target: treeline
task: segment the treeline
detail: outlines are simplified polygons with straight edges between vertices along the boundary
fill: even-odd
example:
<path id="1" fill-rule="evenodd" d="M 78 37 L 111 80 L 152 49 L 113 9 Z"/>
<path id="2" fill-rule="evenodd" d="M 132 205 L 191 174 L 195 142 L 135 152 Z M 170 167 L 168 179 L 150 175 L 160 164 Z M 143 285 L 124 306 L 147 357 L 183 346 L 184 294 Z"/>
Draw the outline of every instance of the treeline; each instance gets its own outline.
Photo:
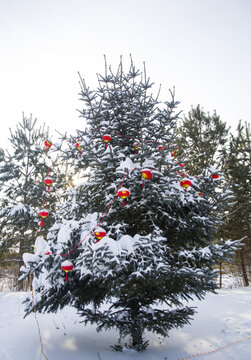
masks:
<path id="1" fill-rule="evenodd" d="M 34 252 L 32 247 L 35 242 L 36 237 L 40 234 L 45 237 L 49 228 L 55 221 L 55 214 L 64 193 L 72 183 L 72 174 L 68 171 L 68 167 L 62 160 L 58 151 L 53 151 L 48 152 L 48 147 L 46 150 L 45 142 L 52 137 L 47 127 L 37 125 L 37 120 L 32 118 L 32 115 L 28 118 L 23 115 L 22 121 L 18 123 L 14 131 L 10 130 L 9 145 L 6 150 L 0 149 L 0 192 L 1 190 L 0 208 L 0 282 L 3 277 L 8 284 L 15 284 L 17 290 L 23 290 L 23 283 L 18 283 L 18 279 L 20 275 L 20 269 L 23 264 L 23 254 L 27 252 Z M 45 207 L 45 196 L 46 198 L 46 205 L 50 210 L 50 215 L 45 221 L 44 226 L 40 226 L 41 218 L 38 213 Z M 47 177 L 51 178 L 53 182 L 50 189 L 46 187 L 44 182 Z"/>
<path id="2" fill-rule="evenodd" d="M 9 146 L 7 150 L 0 149 L 0 188 L 1 192 L 0 215 L 0 279 L 9 279 L 13 283 L 17 284 L 23 262 L 22 257 L 24 252 L 32 252 L 32 247 L 38 234 L 46 236 L 49 227 L 57 220 L 54 215 L 69 187 L 73 187 L 74 169 L 62 160 L 59 151 L 46 151 L 44 142 L 52 137 L 49 131 L 45 126 L 39 127 L 36 119 L 23 117 L 22 121 L 18 123 L 14 132 L 10 131 Z M 229 273 L 242 277 L 244 286 L 249 286 L 251 275 L 251 206 L 250 202 L 251 184 L 250 124 L 239 122 L 237 129 L 230 129 L 215 112 L 211 115 L 207 113 L 198 105 L 189 112 L 180 122 L 176 130 L 176 137 L 177 151 L 173 154 L 178 161 L 184 165 L 184 172 L 195 177 L 203 173 L 204 169 L 213 168 L 221 169 L 218 180 L 220 184 L 219 191 L 228 189 L 232 196 L 232 204 L 225 213 L 215 241 L 220 243 L 224 239 L 243 239 L 243 245 L 241 250 L 237 251 L 233 263 L 222 263 L 220 267 L 220 286 L 222 273 Z M 50 209 L 50 215 L 46 220 L 44 226 L 40 226 L 39 212 L 44 207 L 44 197 Z M 56 181 L 46 190 L 44 182 L 50 168 L 50 178 Z M 20 284 L 15 289 L 22 290 L 24 285 Z"/>
<path id="3" fill-rule="evenodd" d="M 180 123 L 178 128 L 176 137 L 179 150 L 177 153 L 177 157 L 186 164 L 186 169 L 188 173 L 195 176 L 202 173 L 204 169 L 210 167 L 220 168 L 222 172 L 219 175 L 222 189 L 228 189 L 232 194 L 232 203 L 222 219 L 222 224 L 218 232 L 218 238 L 214 240 L 219 242 L 223 239 L 243 239 L 243 245 L 241 250 L 237 251 L 234 260 L 231 264 L 226 263 L 222 263 L 220 267 L 220 287 L 222 284 L 222 273 L 231 273 L 242 278 L 244 286 L 249 286 L 251 275 L 251 177 L 251 157 L 250 134 L 250 124 L 240 121 L 236 129 L 231 129 L 227 127 L 226 123 L 222 121 L 215 111 L 212 115 L 208 114 L 198 105 L 189 112 Z"/>

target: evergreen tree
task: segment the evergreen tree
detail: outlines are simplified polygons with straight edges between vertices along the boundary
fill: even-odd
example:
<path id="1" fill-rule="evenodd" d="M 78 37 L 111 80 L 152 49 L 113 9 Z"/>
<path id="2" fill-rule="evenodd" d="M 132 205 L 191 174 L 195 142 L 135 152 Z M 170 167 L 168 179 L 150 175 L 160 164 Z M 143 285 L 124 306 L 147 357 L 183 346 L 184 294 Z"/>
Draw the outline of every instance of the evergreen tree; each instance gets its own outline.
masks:
<path id="1" fill-rule="evenodd" d="M 151 92 L 152 84 L 144 71 L 143 76 L 132 64 L 126 74 L 121 63 L 116 74 L 106 68 L 104 76 L 98 75 L 99 87 L 92 92 L 82 80 L 81 98 L 85 105 L 81 113 L 84 120 L 84 129 L 78 132 L 76 137 L 71 139 L 71 146 L 63 157 L 76 164 L 76 170 L 85 171 L 84 182 L 70 192 L 67 200 L 60 208 L 60 218 L 50 229 L 46 241 L 40 237 L 36 241 L 36 254 L 24 254 L 25 265 L 24 277 L 32 272 L 37 311 L 55 312 L 66 305 L 71 305 L 77 308 L 85 323 L 97 323 L 97 330 L 116 328 L 122 337 L 130 336 L 130 347 L 139 351 L 144 350 L 148 343 L 142 338 L 146 329 L 166 337 L 170 328 L 182 326 L 190 321 L 196 309 L 184 305 L 183 301 L 195 297 L 202 299 L 207 291 L 216 291 L 214 266 L 218 260 L 229 257 L 239 242 L 228 241 L 220 246 L 212 243 L 219 222 L 218 214 L 229 201 L 227 193 L 216 191 L 217 183 L 210 175 L 199 178 L 189 176 L 185 179 L 193 185 L 185 189 L 179 185 L 183 179 L 179 173 L 179 166 L 171 156 L 174 145 L 173 134 L 178 117 L 173 91 L 170 100 L 161 105 Z M 62 264 L 73 268 L 66 283 Z M 26 314 L 32 312 L 32 300 L 27 298 Z M 123 190 L 131 193 L 124 201 L 118 196 Z M 197 193 L 203 189 L 203 197 Z"/>
<path id="2" fill-rule="evenodd" d="M 183 120 L 178 126 L 176 140 L 179 150 L 176 156 L 186 162 L 186 167 L 191 175 L 198 175 L 211 166 L 216 166 L 220 164 L 222 151 L 227 141 L 227 137 L 229 129 L 226 127 L 226 123 L 222 121 L 215 111 L 213 115 L 207 114 L 204 111 L 198 104 L 197 107 L 190 110 L 187 117 L 185 116 Z"/>
<path id="3" fill-rule="evenodd" d="M 62 182 L 65 177 L 60 169 L 56 158 L 52 159 L 45 150 L 44 142 L 48 140 L 49 136 L 49 132 L 44 127 L 37 127 L 35 119 L 23 117 L 22 122 L 19 122 L 14 132 L 10 131 L 10 145 L 7 150 L 0 149 L 0 177 L 1 199 L 0 224 L 1 235 L 0 244 L 0 258 L 6 262 L 10 261 L 18 264 L 18 270 L 23 264 L 22 258 L 24 253 L 30 251 L 36 237 L 40 233 L 46 233 L 50 225 L 54 222 L 52 214 L 48 217 L 43 228 L 39 227 L 40 218 L 39 211 L 43 209 L 46 200 L 46 206 L 49 206 L 53 214 L 53 207 L 55 207 L 56 199 L 55 192 L 47 192 L 44 181 L 48 174 L 48 168 L 50 170 L 49 176 L 53 179 L 57 176 L 57 181 Z"/>
<path id="4" fill-rule="evenodd" d="M 178 145 L 178 150 L 176 154 L 174 154 L 177 160 L 184 164 L 183 171 L 188 171 L 190 175 L 199 176 L 209 175 L 211 172 L 211 176 L 216 176 L 220 175 L 221 180 L 218 184 L 222 189 L 224 186 L 226 191 L 227 186 L 226 186 L 221 168 L 223 156 L 228 139 L 228 134 L 229 130 L 226 126 L 226 123 L 222 121 L 215 111 L 211 116 L 209 112 L 206 113 L 198 104 L 197 107 L 190 110 L 187 116 L 184 117 L 177 128 L 176 133 L 176 141 Z M 219 265 L 220 271 L 219 273 L 220 287 L 222 286 L 222 264 L 220 261 Z M 221 234 L 217 233 L 215 237 L 220 243 Z M 221 216 L 221 211 L 218 215 Z"/>
<path id="5" fill-rule="evenodd" d="M 240 120 L 237 129 L 237 134 L 235 135 L 231 134 L 231 136 L 228 148 L 224 155 L 224 171 L 226 175 L 226 180 L 229 184 L 235 198 L 233 207 L 227 215 L 225 223 L 222 230 L 223 234 L 234 239 L 244 238 L 243 242 L 244 246 L 237 252 L 236 259 L 239 265 L 245 287 L 249 285 L 249 275 L 251 272 L 251 206 L 250 202 L 251 194 L 251 167 L 250 169 L 251 159 L 250 124 L 245 123 L 244 126 Z"/>

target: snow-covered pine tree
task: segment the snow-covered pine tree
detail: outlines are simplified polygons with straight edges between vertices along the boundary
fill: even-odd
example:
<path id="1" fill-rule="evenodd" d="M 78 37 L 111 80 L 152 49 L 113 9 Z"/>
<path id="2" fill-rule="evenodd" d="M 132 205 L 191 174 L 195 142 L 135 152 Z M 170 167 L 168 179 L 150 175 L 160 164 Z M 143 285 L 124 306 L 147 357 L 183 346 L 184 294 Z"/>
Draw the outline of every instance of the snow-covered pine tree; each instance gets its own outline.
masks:
<path id="1" fill-rule="evenodd" d="M 221 230 L 224 236 L 230 237 L 233 239 L 238 239 L 243 238 L 243 246 L 236 254 L 235 259 L 243 279 L 244 286 L 249 286 L 251 269 L 251 205 L 250 201 L 251 193 L 251 170 L 250 166 L 251 160 L 251 153 L 250 124 L 246 123 L 244 124 L 240 121 L 236 130 L 236 135 L 231 134 L 228 148 L 224 155 L 223 169 L 228 183 L 234 195 L 234 201 L 232 209 L 225 218 L 225 222 Z"/>
<path id="2" fill-rule="evenodd" d="M 196 175 L 200 174 L 211 166 L 213 166 L 221 164 L 222 156 L 222 152 L 227 142 L 228 131 L 229 131 L 225 122 L 221 120 L 219 115 L 217 115 L 216 111 L 211 115 L 207 113 L 198 105 L 189 111 L 188 115 L 184 117 L 177 128 L 176 135 L 176 142 L 179 148 L 177 155 L 179 157 L 186 163 L 186 167 L 191 175 Z"/>
<path id="3" fill-rule="evenodd" d="M 117 328 L 121 337 L 130 336 L 130 347 L 139 351 L 144 350 L 147 344 L 143 337 L 146 330 L 166 337 L 170 329 L 187 324 L 196 310 L 182 303 L 196 295 L 201 300 L 207 291 L 216 290 L 214 266 L 220 258 L 229 256 L 237 246 L 229 240 L 221 246 L 212 243 L 219 220 L 217 215 L 225 195 L 214 192 L 217 184 L 210 176 L 204 179 L 188 177 L 192 185 L 185 190 L 179 183 L 183 178 L 179 173 L 180 166 L 171 155 L 174 144 L 173 133 L 178 116 L 176 112 L 177 104 L 171 91 L 171 99 L 163 104 L 151 92 L 152 85 L 144 70 L 142 75 L 132 62 L 128 72 L 124 71 L 121 62 L 117 72 L 106 69 L 104 76 L 98 75 L 99 87 L 92 92 L 82 80 L 81 98 L 85 104 L 82 113 L 84 130 L 80 131 L 65 156 L 77 163 L 76 169 L 85 170 L 84 182 L 73 190 L 61 208 L 62 220 L 55 223 L 49 231 L 46 241 L 41 238 L 36 239 L 36 254 L 25 254 L 26 271 L 34 276 L 33 284 L 35 293 L 37 311 L 55 312 L 66 305 L 75 306 L 85 322 L 97 323 L 97 330 Z M 74 265 L 66 283 L 61 265 L 66 258 Z M 118 193 L 124 187 L 131 193 L 123 205 Z M 32 312 L 32 301 L 27 299 L 26 313 Z M 104 135 L 112 138 L 106 145 L 102 139 Z M 106 234 L 100 241 L 95 232 Z M 80 152 L 74 147 L 77 140 L 81 148 Z M 203 185 L 203 197 L 197 193 Z M 142 169 L 147 177 L 143 184 Z"/>
<path id="4" fill-rule="evenodd" d="M 228 137 L 229 129 L 226 123 L 222 121 L 215 111 L 211 115 L 209 112 L 205 112 L 201 106 L 197 105 L 196 107 L 192 107 L 188 114 L 181 119 L 183 120 L 178 122 L 178 126 L 176 130 L 176 142 L 178 146 L 178 150 L 176 156 L 177 161 L 180 161 L 184 163 L 183 171 L 187 171 L 191 175 L 198 176 L 202 179 L 205 179 L 209 175 L 216 177 L 219 176 L 217 182 L 218 188 L 217 193 L 220 198 L 221 196 L 221 188 L 224 193 L 224 189 L 229 188 L 228 184 L 225 181 L 225 177 L 221 170 Z M 220 288 L 222 285 L 222 265 L 220 261 L 219 266 L 219 278 Z M 217 235 L 215 237 L 220 243 L 221 241 L 222 233 L 218 231 Z M 201 193 L 204 193 L 203 185 L 200 183 Z M 206 181 L 205 186 L 208 192 L 208 186 Z M 221 215 L 221 210 L 219 213 L 219 218 Z"/>
<path id="5" fill-rule="evenodd" d="M 0 254 L 8 264 L 13 263 L 18 264 L 18 270 L 23 264 L 22 256 L 24 252 L 31 251 L 38 233 L 47 233 L 48 228 L 54 222 L 52 214 L 56 203 L 55 187 L 60 189 L 65 175 L 62 168 L 61 172 L 57 156 L 52 159 L 45 149 L 44 141 L 49 140 L 49 131 L 44 126 L 37 126 L 37 120 L 32 118 L 32 115 L 28 118 L 23 115 L 22 121 L 17 124 L 15 131 L 10 131 L 9 145 L 7 150 L 0 149 L 0 178 L 1 200 L 0 223 L 1 236 L 0 245 Z M 44 206 L 45 194 L 46 196 L 46 205 L 50 208 L 51 214 L 45 222 L 44 227 L 40 228 L 38 223 L 42 220 L 38 213 Z M 48 165 L 50 171 L 49 176 L 54 180 L 54 184 L 50 185 L 55 191 L 46 192 L 46 187 L 44 180 L 48 174 Z M 59 183 L 55 183 L 55 177 Z M 9 252 L 10 256 L 6 256 Z"/>

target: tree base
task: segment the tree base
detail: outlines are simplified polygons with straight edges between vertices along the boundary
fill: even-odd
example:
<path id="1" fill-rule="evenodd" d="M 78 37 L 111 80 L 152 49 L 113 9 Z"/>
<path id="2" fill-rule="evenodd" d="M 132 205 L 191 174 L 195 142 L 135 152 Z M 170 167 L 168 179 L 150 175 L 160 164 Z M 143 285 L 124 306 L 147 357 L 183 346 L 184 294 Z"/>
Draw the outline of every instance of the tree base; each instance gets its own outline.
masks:
<path id="1" fill-rule="evenodd" d="M 142 342 L 137 344 L 133 344 L 131 340 L 128 345 L 126 342 L 124 347 L 119 344 L 116 344 L 112 346 L 110 347 L 115 351 L 123 352 L 126 348 L 127 351 L 128 349 L 138 351 L 136 352 L 141 352 L 145 351 L 147 347 L 149 344 L 149 340 L 144 341 L 143 339 Z"/>

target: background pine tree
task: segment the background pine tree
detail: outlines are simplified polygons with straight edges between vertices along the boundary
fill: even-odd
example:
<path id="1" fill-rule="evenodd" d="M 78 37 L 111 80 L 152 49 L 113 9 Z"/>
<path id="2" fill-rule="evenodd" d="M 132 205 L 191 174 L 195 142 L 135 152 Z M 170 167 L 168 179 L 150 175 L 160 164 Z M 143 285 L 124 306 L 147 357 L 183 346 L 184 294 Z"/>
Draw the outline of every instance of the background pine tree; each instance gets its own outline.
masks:
<path id="1" fill-rule="evenodd" d="M 230 188 L 234 195 L 234 204 L 232 210 L 227 213 L 225 222 L 222 231 L 223 235 L 235 239 L 244 238 L 243 242 L 244 246 L 238 251 L 235 258 L 239 273 L 241 274 L 245 286 L 249 285 L 251 270 L 251 206 L 250 202 L 251 194 L 251 170 L 250 166 L 251 162 L 250 124 L 245 123 L 244 126 L 240 120 L 235 135 L 231 134 L 231 136 L 228 148 L 224 154 L 224 171 L 226 179 L 230 186 Z"/>
<path id="2" fill-rule="evenodd" d="M 44 180 L 48 174 L 48 166 L 50 166 L 50 178 L 58 180 L 60 185 L 65 177 L 56 157 L 52 158 L 45 154 L 45 148 L 44 141 L 49 138 L 49 133 L 44 126 L 37 126 L 37 121 L 30 116 L 28 119 L 24 115 L 22 121 L 18 123 L 14 132 L 10 130 L 9 146 L 7 150 L 0 149 L 0 177 L 1 199 L 0 226 L 1 235 L 0 244 L 0 250 L 1 266 L 16 268 L 18 272 L 23 264 L 22 259 L 24 252 L 30 252 L 35 239 L 38 233 L 47 233 L 49 226 L 54 222 L 52 214 L 56 204 L 56 199 L 55 184 L 51 186 L 55 190 L 52 192 L 45 193 L 46 186 Z M 43 208 L 45 195 L 46 195 L 46 204 L 51 208 L 51 214 L 46 221 L 43 228 L 39 227 L 40 218 L 39 211 Z M 62 188 L 61 184 L 58 188 Z"/>
<path id="3" fill-rule="evenodd" d="M 226 192 L 228 188 L 228 184 L 224 179 L 224 174 L 222 171 L 222 163 L 228 140 L 229 130 L 226 125 L 226 123 L 221 120 L 219 114 L 218 116 L 215 110 L 212 116 L 208 111 L 207 114 L 199 104 L 196 108 L 192 107 L 187 116 L 185 116 L 178 124 L 176 132 L 176 139 L 178 146 L 176 157 L 181 163 L 184 163 L 183 172 L 187 172 L 192 175 L 203 177 L 207 174 L 212 176 L 219 175 L 221 180 L 217 179 L 218 191 L 221 189 Z M 223 267 L 223 263 L 219 262 L 219 280 L 220 288 L 222 285 Z M 218 232 L 215 236 L 215 241 L 221 242 L 222 233 Z M 222 213 L 222 208 L 218 215 L 220 219 Z M 204 189 L 201 189 L 201 193 L 203 193 Z"/>
<path id="4" fill-rule="evenodd" d="M 184 305 L 183 301 L 196 296 L 201 300 L 207 291 L 216 290 L 214 266 L 219 260 L 232 254 L 238 242 L 228 241 L 220 246 L 212 243 L 220 221 L 218 216 L 229 201 L 227 193 L 216 191 L 217 182 L 212 179 L 211 174 L 196 178 L 188 175 L 187 179 L 192 183 L 185 191 L 180 185 L 181 178 L 179 165 L 170 152 L 175 148 L 174 131 L 178 117 L 177 104 L 171 91 L 171 99 L 163 104 L 151 93 L 152 85 L 144 70 L 142 75 L 132 64 L 126 74 L 121 63 L 116 73 L 106 67 L 104 76 L 98 75 L 99 87 L 92 92 L 81 79 L 81 99 L 84 103 L 84 109 L 80 111 L 83 118 L 83 130 L 79 130 L 76 136 L 68 139 L 70 146 L 63 156 L 75 167 L 76 173 L 84 171 L 83 183 L 68 193 L 68 199 L 61 206 L 57 221 L 50 229 L 46 241 L 40 237 L 36 242 L 36 254 L 25 254 L 26 276 L 32 272 L 34 276 L 33 285 L 36 296 L 36 311 L 55 311 L 69 304 L 77 308 L 85 323 L 89 322 L 97 324 L 97 330 L 117 328 L 121 337 L 130 336 L 129 346 L 139 351 L 144 350 L 148 343 L 142 338 L 146 329 L 166 337 L 170 328 L 182 326 L 190 321 L 195 309 Z M 69 281 L 65 282 L 61 264 L 67 258 L 75 266 L 69 275 Z M 117 193 L 122 186 L 131 191 L 123 206 Z M 99 241 L 94 233 L 100 225 L 106 231 L 106 235 Z M 143 186 L 142 170 L 151 171 L 152 178 L 145 181 Z M 32 311 L 32 302 L 27 298 L 27 314 Z M 102 140 L 106 133 L 112 138 L 107 145 Z M 76 142 L 82 147 L 76 150 Z M 198 195 L 203 188 L 203 196 Z"/>
<path id="5" fill-rule="evenodd" d="M 176 135 L 176 140 L 179 150 L 177 156 L 185 162 L 186 168 L 191 175 L 198 175 L 207 169 L 212 166 L 216 167 L 220 167 L 222 156 L 222 152 L 228 140 L 228 129 L 225 122 L 223 122 L 217 114 L 216 111 L 211 115 L 207 113 L 198 105 L 190 110 L 188 116 L 184 116 L 182 120 L 178 125 Z"/>

